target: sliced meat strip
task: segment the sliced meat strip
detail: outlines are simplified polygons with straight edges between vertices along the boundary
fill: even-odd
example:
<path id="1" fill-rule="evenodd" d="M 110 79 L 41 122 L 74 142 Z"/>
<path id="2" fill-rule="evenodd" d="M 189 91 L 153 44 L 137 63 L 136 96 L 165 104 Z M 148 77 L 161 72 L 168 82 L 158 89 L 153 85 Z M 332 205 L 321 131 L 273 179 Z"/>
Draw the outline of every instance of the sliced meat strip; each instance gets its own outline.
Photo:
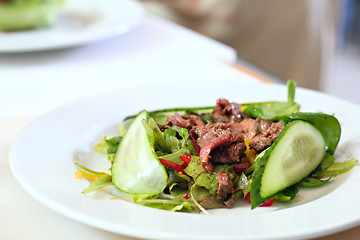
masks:
<path id="1" fill-rule="evenodd" d="M 233 131 L 229 128 L 230 125 L 226 123 L 216 123 L 214 124 L 207 124 L 203 127 L 196 127 L 191 130 L 198 136 L 197 143 L 200 148 L 200 160 L 202 165 L 207 172 L 212 172 L 212 165 L 208 158 L 214 159 L 214 161 L 223 162 L 222 158 L 225 156 L 232 161 L 236 159 L 235 161 L 238 161 L 241 154 L 240 151 L 245 151 L 244 146 L 237 145 L 244 142 L 243 138 L 239 132 Z M 218 149 L 214 155 L 209 154 L 218 147 Z M 220 151 L 226 149 L 226 151 Z"/>
<path id="2" fill-rule="evenodd" d="M 240 105 L 236 103 L 230 103 L 227 99 L 221 98 L 217 100 L 216 105 L 212 113 L 212 115 L 214 122 L 220 122 L 229 123 L 240 122 L 242 119 L 250 117 L 240 111 Z"/>
<path id="3" fill-rule="evenodd" d="M 217 172 L 217 177 L 219 184 L 219 186 L 217 191 L 217 195 L 220 200 L 224 200 L 227 199 L 228 196 L 234 192 L 233 185 L 232 180 L 231 182 L 230 174 L 224 170 L 218 173 Z"/>
<path id="4" fill-rule="evenodd" d="M 189 131 L 192 127 L 197 126 L 204 126 L 205 124 L 201 119 L 199 116 L 195 115 L 181 116 L 177 113 L 176 112 L 173 116 L 169 117 L 168 116 L 166 123 L 162 126 L 177 126 L 188 129 Z"/>
<path id="5" fill-rule="evenodd" d="M 273 143 L 278 136 L 280 134 L 284 127 L 284 125 L 279 122 L 273 123 L 275 122 L 271 122 L 270 126 L 267 129 L 265 133 L 257 136 L 253 138 L 253 139 L 249 144 L 249 146 L 253 149 L 258 152 L 260 152 L 264 150 L 273 144 Z"/>

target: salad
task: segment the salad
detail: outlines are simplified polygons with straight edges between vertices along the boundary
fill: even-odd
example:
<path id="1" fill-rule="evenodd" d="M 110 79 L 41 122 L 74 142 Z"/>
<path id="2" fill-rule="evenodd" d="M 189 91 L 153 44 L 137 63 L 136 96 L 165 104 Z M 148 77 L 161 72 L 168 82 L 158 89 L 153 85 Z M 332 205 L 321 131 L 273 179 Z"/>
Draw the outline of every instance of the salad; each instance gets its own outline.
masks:
<path id="1" fill-rule="evenodd" d="M 294 81 L 288 80 L 288 101 L 281 102 L 275 101 L 238 104 L 223 98 L 218 99 L 215 106 L 166 109 L 148 112 L 144 110 L 135 115 L 128 116 L 120 126 L 118 136 L 104 136 L 95 146 L 95 150 L 104 153 L 111 166 L 110 169 L 94 171 L 79 163 L 75 164 L 81 169 L 75 174 L 78 179 L 87 179 L 91 184 L 82 192 L 85 194 L 103 189 L 117 198 L 119 192 L 128 194 L 135 203 L 150 207 L 173 211 L 204 212 L 212 208 L 232 208 L 235 203 L 251 205 L 251 209 L 294 200 L 300 188 L 318 187 L 328 182 L 334 177 L 351 169 L 358 162 L 353 158 L 344 162 L 336 162 L 334 154 L 340 139 L 341 127 L 335 116 L 323 113 L 308 113 L 300 112 L 300 105 L 294 101 L 296 85 Z"/>
<path id="2" fill-rule="evenodd" d="M 0 31 L 12 31 L 32 29 L 41 27 L 45 27 L 53 24 L 57 17 L 60 8 L 64 2 L 63 0 L 0 0 Z"/>

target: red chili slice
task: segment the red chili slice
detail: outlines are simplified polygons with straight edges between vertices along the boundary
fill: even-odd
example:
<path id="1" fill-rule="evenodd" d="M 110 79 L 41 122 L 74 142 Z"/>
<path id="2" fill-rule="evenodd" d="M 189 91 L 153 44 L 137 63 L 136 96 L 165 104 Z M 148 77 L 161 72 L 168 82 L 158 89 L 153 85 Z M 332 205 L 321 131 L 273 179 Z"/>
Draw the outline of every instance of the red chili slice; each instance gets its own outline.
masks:
<path id="1" fill-rule="evenodd" d="M 187 200 L 191 197 L 190 196 L 186 194 L 186 195 L 183 196 L 184 199 Z"/>
<path id="2" fill-rule="evenodd" d="M 194 138 L 193 134 L 189 133 L 189 135 L 191 138 L 196 151 L 198 156 L 200 155 L 200 149 L 197 143 L 196 144 L 195 136 Z"/>
<path id="3" fill-rule="evenodd" d="M 180 165 L 171 161 L 170 161 L 163 159 L 159 158 L 159 160 L 162 165 L 167 166 L 175 170 L 175 171 L 182 172 L 185 168 L 185 166 Z"/>
<path id="4" fill-rule="evenodd" d="M 187 166 L 189 164 L 191 159 L 187 158 L 189 157 L 184 156 L 180 156 L 180 158 Z"/>
<path id="5" fill-rule="evenodd" d="M 186 156 L 180 156 L 180 159 L 187 165 L 190 163 L 191 159 L 191 155 L 190 154 L 186 152 L 186 154 L 185 152 Z"/>
<path id="6" fill-rule="evenodd" d="M 270 206 L 274 203 L 274 199 L 270 199 L 269 201 L 265 202 L 261 205 L 258 207 L 265 207 Z M 248 198 L 249 203 L 251 203 L 250 194 L 249 192 L 246 196 L 247 200 Z"/>

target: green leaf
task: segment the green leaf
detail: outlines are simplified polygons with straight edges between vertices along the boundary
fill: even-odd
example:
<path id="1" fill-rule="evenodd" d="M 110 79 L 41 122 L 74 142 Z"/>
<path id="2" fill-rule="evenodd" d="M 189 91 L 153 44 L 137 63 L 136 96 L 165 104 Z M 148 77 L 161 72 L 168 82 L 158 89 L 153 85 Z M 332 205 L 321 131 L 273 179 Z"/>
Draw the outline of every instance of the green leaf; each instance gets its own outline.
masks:
<path id="1" fill-rule="evenodd" d="M 244 198 L 250 191 L 251 187 L 251 179 L 250 177 L 248 178 L 242 171 L 241 175 L 236 177 L 234 181 L 234 191 L 241 190 L 243 193 Z"/>
<path id="2" fill-rule="evenodd" d="M 188 165 L 184 170 L 185 173 L 191 177 L 195 179 L 202 173 L 205 172 L 204 168 L 201 166 L 200 159 L 198 156 L 192 156 L 191 159 L 190 163 Z"/>
<path id="3" fill-rule="evenodd" d="M 271 120 L 280 115 L 283 115 L 292 113 L 297 112 L 300 110 L 300 106 L 296 103 L 280 102 L 275 102 L 274 101 L 270 102 L 255 103 L 247 104 L 242 104 L 242 106 L 245 106 L 244 113 L 254 118 L 261 117 L 262 119 Z"/>
<path id="4" fill-rule="evenodd" d="M 181 146 L 181 141 L 177 138 L 176 134 L 177 132 L 173 129 L 165 129 L 164 134 L 165 141 L 166 141 L 169 147 L 169 152 L 174 152 L 178 150 Z"/>
<path id="5" fill-rule="evenodd" d="M 159 196 L 161 195 L 151 195 L 141 194 L 139 195 L 133 195 L 133 199 L 135 203 L 145 206 L 160 209 L 171 211 L 191 211 L 193 210 L 193 206 L 186 200 L 180 196 L 177 197 L 172 199 L 171 198 L 163 197 Z"/>
<path id="6" fill-rule="evenodd" d="M 12 31 L 25 30 L 49 26 L 54 23 L 57 18 L 60 9 L 63 4 L 63 0 L 14 0 L 12 1 L 0 1 L 0 31 Z"/>
<path id="7" fill-rule="evenodd" d="M 122 139 L 122 137 L 118 136 L 114 137 L 113 137 L 109 139 L 105 139 L 105 143 L 106 143 L 108 147 L 107 152 L 107 154 L 115 154 L 120 143 Z"/>
<path id="8" fill-rule="evenodd" d="M 159 198 L 159 194 L 133 194 L 131 195 L 132 197 L 134 202 L 137 203 L 141 201 L 151 199 L 155 199 Z"/>
<path id="9" fill-rule="evenodd" d="M 180 186 L 185 189 L 188 185 L 188 182 L 191 181 L 190 177 L 184 174 L 180 175 L 176 172 L 169 168 L 167 168 L 168 178 L 167 186 L 170 186 L 176 183 Z"/>
<path id="10" fill-rule="evenodd" d="M 326 152 L 331 155 L 333 155 L 340 139 L 341 131 L 341 127 L 339 121 L 334 116 L 322 113 L 294 113 L 282 116 L 278 116 L 272 120 L 278 121 L 282 121 L 286 124 L 293 121 L 298 120 L 306 121 L 311 124 L 319 130 L 323 136 L 325 141 L 326 147 Z"/>
<path id="11" fill-rule="evenodd" d="M 107 174 L 103 177 L 99 178 L 94 182 L 89 185 L 83 192 L 85 194 L 87 194 L 94 191 L 97 191 L 107 186 L 113 185 L 111 176 Z"/>
<path id="12" fill-rule="evenodd" d="M 176 182 L 174 183 L 173 184 L 169 186 L 169 191 L 172 196 L 181 196 L 185 195 L 185 194 L 187 191 L 187 189 L 182 188 L 179 183 Z"/>
<path id="13" fill-rule="evenodd" d="M 260 192 L 262 175 L 263 175 L 266 163 L 268 158 L 271 151 L 269 150 L 259 157 L 258 162 L 252 175 L 251 189 L 250 191 L 251 205 L 251 209 L 253 209 L 267 201 L 271 200 L 271 196 L 266 198 L 261 197 Z"/>
<path id="14" fill-rule="evenodd" d="M 108 149 L 108 145 L 106 143 L 104 138 L 100 139 L 96 144 L 95 143 L 94 150 L 101 153 L 107 154 Z"/>
<path id="15" fill-rule="evenodd" d="M 320 164 L 313 172 L 312 174 L 311 172 L 311 176 L 318 176 L 316 175 L 323 171 L 327 169 L 334 163 L 335 159 L 335 157 L 334 156 L 329 154 L 325 154 L 324 158 L 322 162 Z"/>
<path id="16" fill-rule="evenodd" d="M 95 175 L 102 175 L 106 174 L 105 172 L 101 172 L 95 171 L 91 169 L 90 169 L 83 165 L 78 162 L 76 162 L 75 165 L 76 165 L 85 171 L 91 173 Z"/>
<path id="17" fill-rule="evenodd" d="M 294 102 L 295 96 L 296 83 L 290 79 L 287 84 L 288 90 L 288 98 L 286 102 L 274 101 L 261 102 L 253 103 L 245 103 L 240 105 L 244 108 L 244 113 L 249 115 L 254 118 L 260 117 L 267 120 L 272 120 L 276 117 L 281 115 L 285 115 L 297 112 L 300 110 L 300 105 Z"/>
<path id="18" fill-rule="evenodd" d="M 201 186 L 207 189 L 210 193 L 211 194 L 215 195 L 217 192 L 219 185 L 218 178 L 217 180 L 217 175 L 212 173 L 203 172 L 195 179 L 195 183 L 199 186 Z"/>
<path id="19" fill-rule="evenodd" d="M 296 86 L 296 82 L 292 80 L 288 80 L 287 82 L 288 94 L 288 103 L 296 103 L 294 102 L 295 100 L 295 96 Z"/>
<path id="20" fill-rule="evenodd" d="M 166 160 L 174 162 L 181 165 L 182 161 L 180 158 L 180 156 L 185 156 L 186 148 L 183 148 L 179 150 L 170 154 L 162 155 L 161 158 Z"/>
<path id="21" fill-rule="evenodd" d="M 170 108 L 157 110 L 149 112 L 150 116 L 154 119 L 156 123 L 161 124 L 165 124 L 166 122 L 166 118 L 172 116 L 176 113 L 180 115 L 184 115 L 195 114 L 199 115 L 203 114 L 207 114 L 211 113 L 214 107 L 215 106 L 206 106 L 204 107 L 188 107 Z M 136 118 L 137 114 L 135 115 L 131 115 L 126 117 L 125 120 Z"/>
<path id="22" fill-rule="evenodd" d="M 294 185 L 293 185 L 281 191 L 273 196 L 273 198 L 274 200 L 286 202 L 294 199 L 296 196 L 298 192 L 298 188 Z"/>
<path id="23" fill-rule="evenodd" d="M 207 209 L 224 207 L 223 203 L 220 202 L 214 195 L 209 193 L 209 191 L 205 188 L 195 184 L 191 187 L 190 192 L 191 198 L 192 200 L 201 211 L 206 214 L 210 214 L 205 210 Z"/>
<path id="24" fill-rule="evenodd" d="M 319 173 L 318 176 L 321 177 L 334 177 L 341 174 L 346 172 L 353 168 L 357 163 L 358 162 L 355 158 L 351 158 L 351 159 L 345 162 L 333 162 L 333 164 L 325 170 Z"/>
<path id="25" fill-rule="evenodd" d="M 153 131 L 154 143 L 155 148 L 164 152 L 171 153 L 172 151 L 171 145 L 169 144 L 168 139 L 166 139 L 164 135 L 159 128 L 157 124 L 152 117 L 151 119 L 150 117 L 149 122 L 143 121 L 143 125 L 147 125 L 145 124 L 148 123 L 148 125 L 151 129 Z"/>
<path id="26" fill-rule="evenodd" d="M 304 178 L 301 182 L 298 183 L 299 186 L 304 187 L 310 188 L 315 187 L 317 187 L 325 184 L 332 178 L 331 175 L 328 179 L 324 180 L 317 178 L 312 177 L 308 177 Z"/>

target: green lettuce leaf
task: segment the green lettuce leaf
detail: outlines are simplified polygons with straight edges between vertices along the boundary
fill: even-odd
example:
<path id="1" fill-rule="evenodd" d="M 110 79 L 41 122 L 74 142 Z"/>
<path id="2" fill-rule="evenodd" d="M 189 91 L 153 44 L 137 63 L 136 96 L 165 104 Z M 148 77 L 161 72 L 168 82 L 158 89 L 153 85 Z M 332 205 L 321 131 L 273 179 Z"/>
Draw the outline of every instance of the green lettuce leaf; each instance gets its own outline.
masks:
<path id="1" fill-rule="evenodd" d="M 347 161 L 343 162 L 333 162 L 332 165 L 325 170 L 319 173 L 318 176 L 319 177 L 334 177 L 338 175 L 342 174 L 348 171 L 354 167 L 357 163 L 358 161 L 354 158 L 352 158 Z"/>

